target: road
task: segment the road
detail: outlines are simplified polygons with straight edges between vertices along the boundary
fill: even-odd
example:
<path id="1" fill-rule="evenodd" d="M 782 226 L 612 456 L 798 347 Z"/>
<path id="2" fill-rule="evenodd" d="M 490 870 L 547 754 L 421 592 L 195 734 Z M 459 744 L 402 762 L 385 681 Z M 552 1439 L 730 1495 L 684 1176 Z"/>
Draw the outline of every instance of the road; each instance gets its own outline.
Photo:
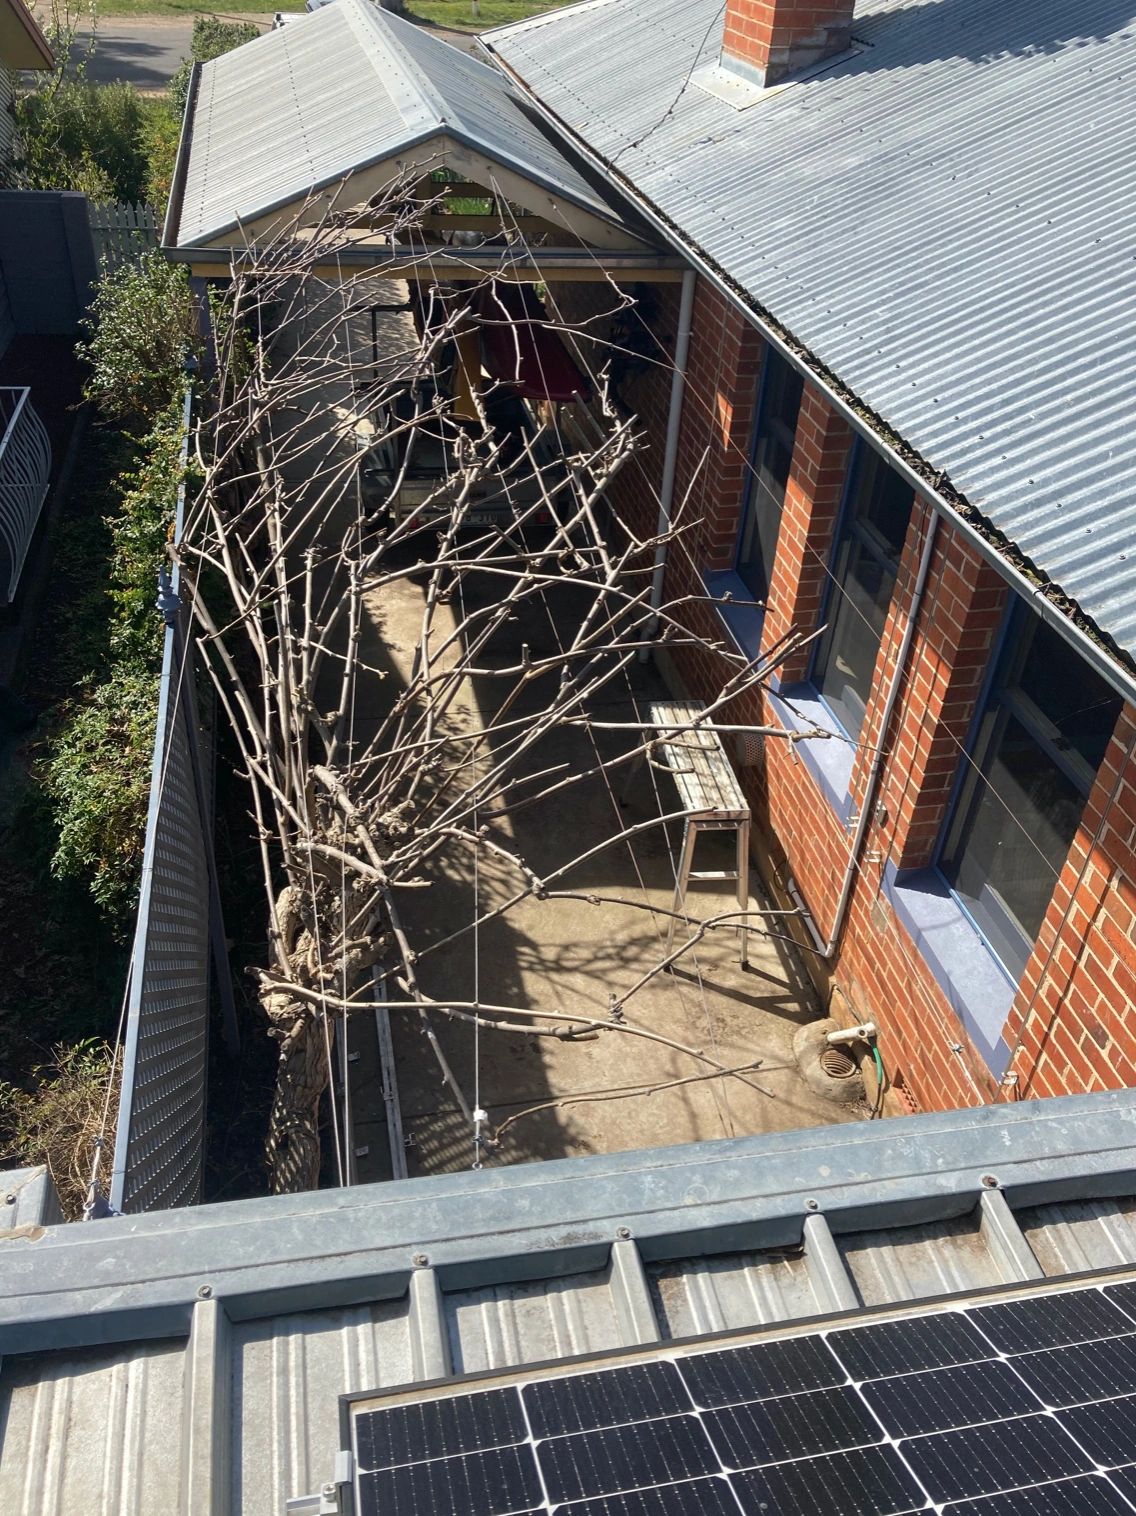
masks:
<path id="1" fill-rule="evenodd" d="M 192 16 L 176 17 L 107 18 L 98 25 L 94 51 L 87 68 L 87 77 L 95 83 L 127 82 L 144 91 L 160 91 L 190 51 L 192 32 Z M 476 42 L 473 34 L 432 28 L 437 36 L 467 52 L 476 53 Z M 271 13 L 239 17 L 256 23 L 267 29 L 271 24 Z M 89 34 L 80 34 L 79 50 L 85 49 Z"/>
<path id="2" fill-rule="evenodd" d="M 180 18 L 108 18 L 100 23 L 95 35 L 94 50 L 87 65 L 87 78 L 94 83 L 128 82 L 145 92 L 163 89 L 184 58 L 189 55 L 192 32 L 192 17 Z M 89 34 L 80 34 L 76 51 L 84 53 L 89 43 Z"/>

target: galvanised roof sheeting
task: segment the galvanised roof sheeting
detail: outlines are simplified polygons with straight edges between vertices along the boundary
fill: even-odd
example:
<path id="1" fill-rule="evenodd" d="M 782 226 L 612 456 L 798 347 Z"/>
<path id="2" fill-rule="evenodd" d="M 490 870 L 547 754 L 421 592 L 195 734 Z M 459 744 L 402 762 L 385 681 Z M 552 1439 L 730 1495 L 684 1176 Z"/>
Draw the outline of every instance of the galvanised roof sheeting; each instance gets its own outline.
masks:
<path id="1" fill-rule="evenodd" d="M 332 185 L 346 174 L 399 155 L 431 137 L 447 134 L 609 218 L 612 214 L 547 136 L 526 116 L 502 73 L 364 0 L 337 0 L 202 66 L 191 117 L 177 246 L 202 244 L 236 226 L 295 203 L 317 186 Z"/>
<path id="2" fill-rule="evenodd" d="M 125 1510 L 279 1516 L 285 1501 L 315 1492 L 333 1475 L 339 1394 L 636 1346 L 654 1341 L 768 1325 L 1136 1264 L 1132 1158 L 1136 1092 L 1119 1091 L 661 1149 L 230 1203 L 59 1226 L 42 1169 L 3 1175 L 0 1192 L 0 1509 L 21 1516 L 117 1516 Z"/>
<path id="3" fill-rule="evenodd" d="M 489 34 L 487 43 L 561 119 L 927 461 L 1126 651 L 1136 653 L 1136 19 L 1130 0 L 866 0 L 855 13 L 860 54 L 736 111 L 690 82 L 691 73 L 718 60 L 722 33 L 721 0 L 596 0 Z"/>

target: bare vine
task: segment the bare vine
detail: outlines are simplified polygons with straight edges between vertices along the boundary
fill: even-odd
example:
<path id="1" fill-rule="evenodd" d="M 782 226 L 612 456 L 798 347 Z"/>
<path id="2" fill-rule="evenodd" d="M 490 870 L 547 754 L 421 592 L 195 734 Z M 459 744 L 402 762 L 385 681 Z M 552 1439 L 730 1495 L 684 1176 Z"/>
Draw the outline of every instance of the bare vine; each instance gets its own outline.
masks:
<path id="1" fill-rule="evenodd" d="M 644 650 L 708 647 L 729 673 L 694 725 L 740 730 L 729 707 L 801 644 L 792 636 L 762 662 L 691 629 L 693 596 L 651 603 L 655 552 L 681 542 L 696 526 L 685 500 L 664 537 L 641 537 L 611 509 L 610 487 L 644 444 L 637 418 L 623 414 L 610 392 L 600 326 L 569 327 L 540 302 L 507 223 L 468 268 L 435 268 L 437 246 L 425 231 L 433 206 L 408 179 L 390 185 L 368 213 L 398 251 L 397 278 L 350 258 L 364 227 L 328 208 L 281 227 L 234 263 L 217 314 L 215 403 L 196 439 L 205 482 L 174 551 L 196 620 L 198 646 L 241 750 L 263 875 L 272 961 L 257 968 L 260 1003 L 279 1048 L 278 1082 L 266 1147 L 275 1190 L 312 1188 L 320 1172 L 319 1102 L 328 1083 L 331 1023 L 372 1003 L 374 976 L 386 983 L 391 1010 L 414 1019 L 463 1113 L 476 1118 L 435 1037 L 438 1020 L 458 1021 L 491 1035 L 644 1038 L 664 1043 L 695 1065 L 690 1078 L 752 1079 L 754 1064 L 730 1067 L 631 1019 L 635 994 L 709 932 L 736 929 L 738 911 L 700 920 L 677 912 L 690 933 L 620 996 L 606 1019 L 431 994 L 430 953 L 526 903 L 578 898 L 569 877 L 586 859 L 682 816 L 613 824 L 602 844 L 553 869 L 519 852 L 493 818 L 556 802 L 597 773 L 610 784 L 657 743 L 648 723 L 609 720 L 603 704 Z M 444 859 L 490 861 L 515 879 L 511 894 L 429 943 L 416 941 L 404 918 L 407 892 L 425 888 Z M 530 405 L 524 426 L 503 423 L 524 369 L 564 336 L 582 371 L 576 400 Z M 370 631 L 376 606 L 411 581 L 422 593 L 418 640 L 401 678 L 379 665 Z M 517 649 L 511 627 L 518 614 L 569 588 L 573 610 L 551 653 Z M 570 773 L 543 759 L 545 738 L 568 725 L 589 733 L 595 763 Z M 384 690 L 381 714 L 362 730 L 355 718 L 361 691 Z M 470 721 L 468 693 L 474 679 L 495 691 L 488 716 Z M 483 372 L 480 351 L 495 336 L 497 376 Z M 502 340 L 515 354 L 514 373 L 500 374 Z M 613 283 L 611 313 L 630 302 Z M 499 250 L 497 266 L 485 268 L 486 248 Z M 518 302 L 518 268 L 530 292 Z"/>

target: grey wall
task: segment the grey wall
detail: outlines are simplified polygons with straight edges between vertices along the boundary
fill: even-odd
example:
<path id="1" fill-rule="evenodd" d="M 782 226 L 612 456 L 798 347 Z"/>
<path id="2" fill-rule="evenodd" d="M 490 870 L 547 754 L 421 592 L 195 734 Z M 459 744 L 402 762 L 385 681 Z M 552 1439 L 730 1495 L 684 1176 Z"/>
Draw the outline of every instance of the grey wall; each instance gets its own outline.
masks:
<path id="1" fill-rule="evenodd" d="M 90 297 L 91 286 L 98 273 L 85 195 L 61 191 L 6 191 L 0 191 L 0 275 L 6 288 L 12 323 L 16 332 L 43 335 L 74 335 Z"/>

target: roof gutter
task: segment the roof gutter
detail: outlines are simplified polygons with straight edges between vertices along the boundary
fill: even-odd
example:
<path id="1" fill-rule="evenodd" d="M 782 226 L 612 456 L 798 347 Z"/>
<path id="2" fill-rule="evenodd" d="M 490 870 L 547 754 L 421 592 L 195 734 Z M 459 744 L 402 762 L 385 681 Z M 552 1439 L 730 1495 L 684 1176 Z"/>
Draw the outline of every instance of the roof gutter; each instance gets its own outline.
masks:
<path id="1" fill-rule="evenodd" d="M 1037 613 L 1075 648 L 1082 657 L 1126 701 L 1136 706 L 1136 677 L 1046 597 L 1043 586 L 1038 585 L 1012 563 L 885 439 L 806 357 L 787 342 L 784 335 L 740 293 L 703 253 L 680 237 L 675 229 L 617 168 L 596 152 L 543 103 L 523 78 L 481 36 L 479 44 L 516 83 L 550 127 L 571 141 L 574 148 L 611 184 L 621 190 L 661 237 L 687 257 L 790 363 L 818 389 L 856 432 L 886 456 L 890 465 L 978 552 Z"/>
<path id="2" fill-rule="evenodd" d="M 202 66 L 199 62 L 193 61 L 191 66 L 173 177 L 162 230 L 162 244 L 165 249 L 176 245 L 181 216 L 192 135 L 192 126 Z"/>

